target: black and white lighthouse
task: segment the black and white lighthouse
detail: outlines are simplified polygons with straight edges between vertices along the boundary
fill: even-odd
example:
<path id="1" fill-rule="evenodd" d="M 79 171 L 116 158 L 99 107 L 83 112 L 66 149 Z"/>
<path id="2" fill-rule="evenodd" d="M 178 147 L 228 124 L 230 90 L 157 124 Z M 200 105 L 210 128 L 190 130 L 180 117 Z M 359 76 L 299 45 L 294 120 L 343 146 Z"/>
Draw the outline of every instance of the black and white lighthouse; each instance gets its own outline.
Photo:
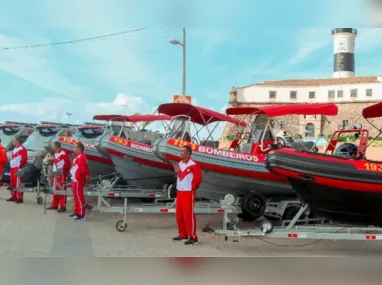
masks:
<path id="1" fill-rule="evenodd" d="M 355 43 L 355 39 L 357 35 L 357 30 L 352 28 L 334 28 L 332 32 L 334 47 L 334 69 L 333 78 L 347 78 L 355 76 L 355 61 L 354 57 Z"/>

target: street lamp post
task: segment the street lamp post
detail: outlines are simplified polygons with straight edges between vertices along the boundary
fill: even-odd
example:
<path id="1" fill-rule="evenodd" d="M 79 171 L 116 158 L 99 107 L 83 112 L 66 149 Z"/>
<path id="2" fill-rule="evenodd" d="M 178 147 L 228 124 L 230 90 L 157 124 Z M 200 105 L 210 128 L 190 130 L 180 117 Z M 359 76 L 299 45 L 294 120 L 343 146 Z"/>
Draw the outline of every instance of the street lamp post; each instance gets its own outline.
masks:
<path id="1" fill-rule="evenodd" d="M 173 40 L 169 42 L 172 44 L 177 45 L 181 45 L 183 50 L 183 67 L 182 86 L 182 95 L 185 96 L 186 94 L 186 29 L 184 28 L 182 29 L 183 33 L 183 40 L 184 41 L 180 42 L 177 40 Z"/>
<path id="2" fill-rule="evenodd" d="M 66 112 L 68 123 L 70 123 L 70 116 L 72 116 L 72 113 Z"/>

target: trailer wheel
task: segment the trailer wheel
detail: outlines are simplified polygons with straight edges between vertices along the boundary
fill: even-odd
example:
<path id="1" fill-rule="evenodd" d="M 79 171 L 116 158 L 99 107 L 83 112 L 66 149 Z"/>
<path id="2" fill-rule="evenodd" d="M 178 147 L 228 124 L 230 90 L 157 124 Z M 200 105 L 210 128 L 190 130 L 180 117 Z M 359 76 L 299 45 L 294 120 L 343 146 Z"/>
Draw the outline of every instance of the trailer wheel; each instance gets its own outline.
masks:
<path id="1" fill-rule="evenodd" d="M 40 206 L 43 202 L 43 198 L 41 197 L 37 197 L 37 202 Z"/>
<path id="2" fill-rule="evenodd" d="M 296 206 L 291 206 L 286 209 L 284 214 L 283 216 L 283 220 L 294 220 L 292 219 L 296 216 L 300 209 L 300 207 Z M 305 213 L 302 213 L 301 217 L 300 215 L 300 219 L 304 219 L 305 217 Z"/>
<path id="3" fill-rule="evenodd" d="M 264 220 L 260 225 L 260 230 L 264 233 L 266 234 L 272 232 L 273 230 L 273 225 L 270 221 Z"/>
<path id="4" fill-rule="evenodd" d="M 124 232 L 127 228 L 127 223 L 122 220 L 121 220 L 117 222 L 116 225 L 116 229 L 120 232 Z"/>
<path id="5" fill-rule="evenodd" d="M 266 206 L 266 200 L 264 196 L 262 194 L 255 191 L 251 191 L 246 194 L 242 197 L 241 202 L 242 217 L 247 219 L 248 220 L 255 220 L 263 216 Z"/>
<path id="6" fill-rule="evenodd" d="M 168 198 L 171 199 L 175 199 L 177 195 L 177 190 L 175 186 L 173 185 L 175 184 L 170 184 L 168 187 Z"/>

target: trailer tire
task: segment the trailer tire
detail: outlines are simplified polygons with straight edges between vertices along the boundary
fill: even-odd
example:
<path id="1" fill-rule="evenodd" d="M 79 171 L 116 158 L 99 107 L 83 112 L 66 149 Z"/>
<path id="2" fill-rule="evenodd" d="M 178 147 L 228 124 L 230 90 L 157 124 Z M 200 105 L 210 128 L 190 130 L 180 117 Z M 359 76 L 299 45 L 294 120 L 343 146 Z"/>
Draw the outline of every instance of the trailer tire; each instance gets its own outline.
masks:
<path id="1" fill-rule="evenodd" d="M 263 216 L 266 206 L 266 200 L 264 196 L 256 191 L 252 191 L 247 193 L 241 198 L 241 202 L 242 218 L 246 220 L 253 221 Z"/>
<path id="2" fill-rule="evenodd" d="M 171 199 L 175 199 L 177 195 L 177 190 L 174 184 L 170 184 L 168 187 L 168 198 Z"/>
<path id="3" fill-rule="evenodd" d="M 270 221 L 264 220 L 260 225 L 260 229 L 263 233 L 267 234 L 273 231 L 273 225 Z"/>
<path id="4" fill-rule="evenodd" d="M 41 197 L 37 197 L 37 204 L 41 205 L 43 202 L 43 198 Z"/>
<path id="5" fill-rule="evenodd" d="M 292 219 L 296 216 L 300 209 L 300 207 L 296 206 L 291 206 L 286 209 L 284 214 L 283 216 L 283 220 L 294 220 Z M 305 217 L 305 213 L 302 213 L 301 217 L 300 215 L 300 219 L 304 219 Z"/>
<path id="6" fill-rule="evenodd" d="M 116 225 L 116 229 L 120 232 L 124 232 L 127 228 L 127 223 L 122 220 L 121 220 L 117 222 Z"/>

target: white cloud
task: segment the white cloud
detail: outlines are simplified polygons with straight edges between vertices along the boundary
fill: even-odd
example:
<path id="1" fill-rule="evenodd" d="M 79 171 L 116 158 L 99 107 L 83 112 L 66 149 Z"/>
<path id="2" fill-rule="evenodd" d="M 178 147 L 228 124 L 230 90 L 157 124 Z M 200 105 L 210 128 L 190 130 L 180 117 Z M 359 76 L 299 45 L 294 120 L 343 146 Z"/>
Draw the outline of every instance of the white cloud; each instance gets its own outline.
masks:
<path id="1" fill-rule="evenodd" d="M 40 120 L 47 120 L 61 122 L 66 122 L 67 120 L 66 112 L 70 112 L 72 114 L 71 121 L 83 122 L 92 120 L 93 116 L 97 114 L 124 114 L 125 107 L 121 106 L 127 102 L 128 106 L 127 110 L 127 114 L 132 114 L 137 112 L 144 113 L 150 113 L 152 106 L 142 98 L 124 94 L 118 94 L 112 102 L 89 102 L 58 98 L 46 98 L 38 102 L 33 102 L 18 104 L 12 104 L 0 105 L 0 111 L 7 120 L 23 120 L 23 117 L 33 117 Z M 10 118 L 9 115 L 17 116 L 17 118 Z"/>
<path id="2" fill-rule="evenodd" d="M 315 29 L 303 29 L 299 31 L 299 35 L 297 37 L 298 49 L 294 55 L 289 59 L 288 63 L 292 65 L 299 63 L 308 57 L 316 51 L 330 44 L 332 40 L 330 30 L 328 29 L 319 29 L 313 28 Z"/>
<path id="3" fill-rule="evenodd" d="M 0 69 L 13 75 L 23 79 L 43 89 L 70 97 L 74 97 L 83 95 L 83 88 L 72 83 L 66 78 L 58 73 L 53 66 L 51 62 L 52 58 L 52 54 L 47 49 L 39 48 L 28 49 L 4 50 L 0 51 Z M 18 38 L 0 34 L 0 42 L 2 47 L 26 45 L 26 42 Z M 46 40 L 38 39 L 42 42 L 47 42 Z"/>

